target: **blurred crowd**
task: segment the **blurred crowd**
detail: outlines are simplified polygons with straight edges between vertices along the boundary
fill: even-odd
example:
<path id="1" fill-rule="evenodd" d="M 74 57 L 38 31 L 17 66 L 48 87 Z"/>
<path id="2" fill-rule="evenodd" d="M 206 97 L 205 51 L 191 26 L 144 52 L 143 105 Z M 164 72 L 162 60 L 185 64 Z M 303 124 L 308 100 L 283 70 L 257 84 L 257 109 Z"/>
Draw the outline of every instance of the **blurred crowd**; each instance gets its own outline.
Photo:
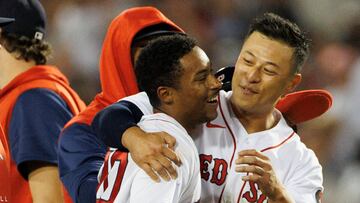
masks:
<path id="1" fill-rule="evenodd" d="M 242 42 L 252 18 L 265 12 L 273 12 L 294 21 L 307 31 L 313 41 L 311 55 L 303 70 L 303 83 L 297 90 L 321 88 L 330 91 L 334 98 L 333 108 L 321 117 L 303 124 L 298 128 L 302 139 L 317 155 L 323 167 L 325 192 L 324 202 L 329 203 L 341 202 L 352 203 L 360 203 L 360 194 L 357 190 L 360 186 L 360 124 L 357 117 L 360 113 L 360 108 L 356 107 L 360 102 L 360 1 L 356 0 L 240 0 L 201 0 L 197 1 L 183 0 L 54 0 L 41 0 L 48 14 L 48 27 L 47 40 L 51 42 L 54 51 L 50 64 L 56 64 L 69 78 L 73 87 L 85 101 L 89 102 L 100 89 L 99 82 L 98 62 L 103 39 L 110 21 L 119 13 L 129 7 L 150 5 L 155 6 L 192 36 L 196 38 L 203 49 L 207 52 L 213 63 L 214 69 L 235 64 Z"/>

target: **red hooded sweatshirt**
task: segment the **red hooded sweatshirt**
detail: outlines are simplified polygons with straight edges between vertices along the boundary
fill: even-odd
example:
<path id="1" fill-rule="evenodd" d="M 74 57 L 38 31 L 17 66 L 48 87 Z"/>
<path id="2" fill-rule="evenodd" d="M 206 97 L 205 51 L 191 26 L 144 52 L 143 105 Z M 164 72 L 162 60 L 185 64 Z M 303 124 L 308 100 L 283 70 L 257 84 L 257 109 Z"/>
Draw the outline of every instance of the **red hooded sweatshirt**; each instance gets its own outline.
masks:
<path id="1" fill-rule="evenodd" d="M 0 105 L 1 109 L 0 114 L 0 125 L 3 126 L 3 131 L 0 136 L 1 140 L 0 151 L 2 155 L 0 162 L 0 165 L 6 164 L 6 167 L 0 167 L 0 171 L 2 180 L 0 186 L 0 198 L 7 199 L 8 202 L 32 202 L 30 190 L 28 183 L 20 174 L 17 169 L 17 166 L 10 154 L 9 129 L 10 121 L 12 116 L 13 108 L 19 96 L 26 91 L 36 88 L 43 88 L 51 90 L 60 96 L 67 104 L 74 116 L 75 115 L 85 108 L 85 105 L 76 93 L 71 88 L 67 79 L 57 68 L 49 66 L 35 66 L 20 74 L 16 77 L 0 91 Z M 67 202 L 71 202 L 69 198 L 67 194 Z M 4 197 L 3 190 L 7 193 Z"/>
<path id="2" fill-rule="evenodd" d="M 84 123 L 90 125 L 97 112 L 101 111 L 104 108 L 122 98 L 133 94 L 138 93 L 138 89 L 131 57 L 131 44 L 134 37 L 139 31 L 147 27 L 161 23 L 165 23 L 171 26 L 176 30 L 183 33 L 183 30 L 167 18 L 158 10 L 152 7 L 139 7 L 126 10 L 116 17 L 111 23 L 105 38 L 100 59 L 100 77 L 102 92 L 97 94 L 95 98 L 86 109 L 77 116 L 74 117 L 66 126 L 66 127 L 74 123 Z"/>

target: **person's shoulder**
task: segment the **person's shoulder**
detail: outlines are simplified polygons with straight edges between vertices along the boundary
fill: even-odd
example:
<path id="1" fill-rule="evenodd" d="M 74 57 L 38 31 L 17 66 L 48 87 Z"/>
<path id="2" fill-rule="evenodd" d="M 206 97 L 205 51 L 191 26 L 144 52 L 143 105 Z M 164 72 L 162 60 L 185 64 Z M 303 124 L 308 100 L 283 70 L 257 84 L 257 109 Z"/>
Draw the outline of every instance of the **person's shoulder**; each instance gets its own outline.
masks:
<path id="1" fill-rule="evenodd" d="M 313 150 L 309 148 L 302 142 L 300 137 L 299 135 L 295 133 L 293 137 L 286 145 L 286 146 L 280 149 L 284 152 L 282 153 L 291 160 L 295 161 L 298 164 L 302 164 L 304 163 L 314 165 L 320 165 L 320 164 L 316 155 Z"/>
<path id="2" fill-rule="evenodd" d="M 139 92 L 139 93 L 123 98 L 117 102 L 123 102 L 123 101 L 132 103 L 133 104 L 137 106 L 145 115 L 152 114 L 153 112 L 153 108 L 146 93 L 144 92 Z"/>
<path id="3" fill-rule="evenodd" d="M 47 104 L 44 106 L 48 105 L 52 105 L 50 104 L 56 105 L 67 106 L 66 102 L 61 98 L 62 97 L 52 90 L 45 88 L 34 88 L 26 91 L 21 94 L 18 98 L 16 103 L 19 104 L 25 104 L 28 106 L 38 105 L 42 105 Z"/>
<path id="4" fill-rule="evenodd" d="M 144 92 L 139 92 L 139 93 L 129 96 L 123 98 L 118 101 L 128 101 L 132 102 L 143 101 L 149 101 L 149 99 L 146 93 Z"/>
<path id="5" fill-rule="evenodd" d="M 154 113 L 156 114 L 144 115 L 138 125 L 144 128 L 146 131 L 155 132 L 163 131 L 174 136 L 176 139 L 181 138 L 186 138 L 187 141 L 192 140 L 186 130 L 177 120 L 170 116 L 166 114 L 162 113 Z"/>

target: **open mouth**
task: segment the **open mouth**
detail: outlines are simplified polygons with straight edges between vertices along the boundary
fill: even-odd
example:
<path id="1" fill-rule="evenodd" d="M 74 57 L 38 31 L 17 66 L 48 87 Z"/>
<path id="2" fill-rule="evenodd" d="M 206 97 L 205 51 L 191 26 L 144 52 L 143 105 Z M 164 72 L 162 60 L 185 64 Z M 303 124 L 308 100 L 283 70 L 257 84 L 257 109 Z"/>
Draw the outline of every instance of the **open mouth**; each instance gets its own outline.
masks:
<path id="1" fill-rule="evenodd" d="M 211 97 L 207 100 L 207 103 L 216 104 L 218 101 L 218 95 L 215 95 Z"/>

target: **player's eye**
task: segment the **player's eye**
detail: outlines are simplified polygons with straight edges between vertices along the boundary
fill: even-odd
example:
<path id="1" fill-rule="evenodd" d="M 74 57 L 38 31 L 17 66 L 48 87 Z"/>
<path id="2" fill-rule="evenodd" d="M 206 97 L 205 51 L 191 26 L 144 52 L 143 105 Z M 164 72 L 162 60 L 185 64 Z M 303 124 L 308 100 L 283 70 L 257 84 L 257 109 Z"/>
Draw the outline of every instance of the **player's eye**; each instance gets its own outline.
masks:
<path id="1" fill-rule="evenodd" d="M 268 75 L 273 76 L 273 75 L 277 75 L 277 72 L 273 71 L 273 70 L 266 68 L 264 68 L 264 72 Z"/>
<path id="2" fill-rule="evenodd" d="M 246 65 L 252 65 L 253 64 L 252 60 L 249 59 L 244 57 L 243 60 Z"/>

